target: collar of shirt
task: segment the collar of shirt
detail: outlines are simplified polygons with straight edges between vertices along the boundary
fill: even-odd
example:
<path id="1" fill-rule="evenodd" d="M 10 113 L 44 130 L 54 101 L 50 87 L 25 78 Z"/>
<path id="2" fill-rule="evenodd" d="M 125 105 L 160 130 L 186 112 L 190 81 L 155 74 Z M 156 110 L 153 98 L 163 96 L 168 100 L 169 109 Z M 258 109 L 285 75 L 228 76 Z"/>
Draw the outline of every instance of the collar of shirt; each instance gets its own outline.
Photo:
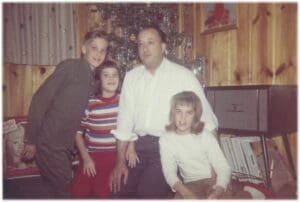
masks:
<path id="1" fill-rule="evenodd" d="M 98 96 L 99 99 L 106 103 L 112 103 L 116 101 L 118 97 L 118 94 L 117 93 L 112 96 L 110 97 L 104 97 L 101 95 Z"/>
<path id="2" fill-rule="evenodd" d="M 143 68 L 144 72 L 143 73 L 145 78 L 151 80 L 153 80 L 158 77 L 164 73 L 166 69 L 166 64 L 165 66 L 166 60 L 164 57 L 161 63 L 157 69 L 156 70 L 154 74 L 150 73 L 144 65 L 143 64 Z"/>

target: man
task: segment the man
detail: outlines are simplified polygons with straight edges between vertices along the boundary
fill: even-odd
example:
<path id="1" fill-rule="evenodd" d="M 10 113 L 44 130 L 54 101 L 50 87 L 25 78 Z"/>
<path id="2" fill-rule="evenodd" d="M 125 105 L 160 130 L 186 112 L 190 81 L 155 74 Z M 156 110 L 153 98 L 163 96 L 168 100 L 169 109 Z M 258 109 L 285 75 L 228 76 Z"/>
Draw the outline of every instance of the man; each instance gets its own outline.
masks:
<path id="1" fill-rule="evenodd" d="M 135 68 L 126 74 L 121 92 L 118 118 L 117 129 L 112 132 L 118 140 L 117 147 L 117 161 L 114 169 L 111 175 L 110 186 L 115 198 L 165 198 L 170 191 L 170 189 L 165 180 L 162 171 L 159 152 L 159 138 L 165 131 L 165 126 L 168 122 L 169 118 L 170 102 L 172 96 L 177 93 L 186 90 L 194 91 L 200 98 L 203 104 L 203 114 L 201 119 L 209 130 L 213 130 L 217 128 L 217 120 L 204 94 L 199 82 L 193 74 L 187 69 L 166 59 L 164 55 L 166 48 L 166 36 L 157 26 L 149 26 L 142 29 L 138 35 L 138 50 L 142 65 Z M 127 169 L 125 155 L 129 141 L 136 140 L 136 151 L 140 162 L 133 168 Z"/>

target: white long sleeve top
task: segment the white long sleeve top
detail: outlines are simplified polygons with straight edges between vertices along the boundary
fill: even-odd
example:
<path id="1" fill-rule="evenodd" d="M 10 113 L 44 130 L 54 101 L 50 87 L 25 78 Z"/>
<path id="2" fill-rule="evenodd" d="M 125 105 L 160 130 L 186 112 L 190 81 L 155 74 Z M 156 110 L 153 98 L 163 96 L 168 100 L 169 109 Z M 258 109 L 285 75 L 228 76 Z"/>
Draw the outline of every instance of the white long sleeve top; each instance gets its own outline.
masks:
<path id="1" fill-rule="evenodd" d="M 226 189 L 231 177 L 231 170 L 225 157 L 215 137 L 209 131 L 205 130 L 202 133 L 197 135 L 193 134 L 188 134 L 180 135 L 173 132 L 168 132 L 162 136 L 161 135 L 159 142 L 160 146 L 161 164 L 162 162 L 163 173 L 166 181 L 172 189 L 176 182 L 180 180 L 177 175 L 177 168 L 180 174 L 183 179 L 184 183 L 210 178 L 212 177 L 212 166 L 214 169 L 217 176 L 216 184 Z"/>
<path id="2" fill-rule="evenodd" d="M 202 88 L 199 82 L 193 73 L 185 67 L 172 62 L 165 57 L 153 76 L 146 68 L 143 64 L 127 72 L 122 87 L 119 106 L 119 111 L 116 130 L 111 131 L 117 139 L 125 141 L 137 139 L 137 135 L 142 136 L 148 134 L 160 136 L 165 132 L 165 125 L 169 122 L 170 101 L 172 96 L 185 90 L 194 91 L 199 97 L 202 103 L 203 109 L 203 113 L 201 120 L 204 122 L 207 129 L 212 130 L 218 127 L 218 122 L 205 96 Z"/>

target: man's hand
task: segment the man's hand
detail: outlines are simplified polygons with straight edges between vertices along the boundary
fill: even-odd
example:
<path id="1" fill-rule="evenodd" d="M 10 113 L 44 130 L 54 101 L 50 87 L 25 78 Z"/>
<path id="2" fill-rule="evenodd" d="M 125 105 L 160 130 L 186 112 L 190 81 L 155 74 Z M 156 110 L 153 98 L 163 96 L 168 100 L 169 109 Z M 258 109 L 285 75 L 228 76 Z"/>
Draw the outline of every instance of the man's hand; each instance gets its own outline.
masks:
<path id="1" fill-rule="evenodd" d="M 112 172 L 109 179 L 109 183 L 110 191 L 114 193 L 119 192 L 121 187 L 122 179 L 123 177 L 123 183 L 125 184 L 127 183 L 128 175 L 128 169 L 126 165 L 126 162 L 117 162 L 115 167 Z"/>
<path id="2" fill-rule="evenodd" d="M 135 166 L 140 162 L 137 154 L 135 150 L 135 146 L 134 144 L 136 143 L 132 142 L 128 144 L 127 150 L 125 156 L 125 157 L 128 162 L 128 166 L 131 168 L 137 167 Z"/>
<path id="3" fill-rule="evenodd" d="M 128 162 L 128 166 L 131 168 L 137 167 L 135 166 L 140 162 L 138 157 L 136 153 L 136 152 L 132 153 L 126 153 L 126 159 Z"/>
<path id="4" fill-rule="evenodd" d="M 24 148 L 22 154 L 25 159 L 29 160 L 33 159 L 34 155 L 35 157 L 36 151 L 36 145 L 32 145 L 27 144 Z"/>

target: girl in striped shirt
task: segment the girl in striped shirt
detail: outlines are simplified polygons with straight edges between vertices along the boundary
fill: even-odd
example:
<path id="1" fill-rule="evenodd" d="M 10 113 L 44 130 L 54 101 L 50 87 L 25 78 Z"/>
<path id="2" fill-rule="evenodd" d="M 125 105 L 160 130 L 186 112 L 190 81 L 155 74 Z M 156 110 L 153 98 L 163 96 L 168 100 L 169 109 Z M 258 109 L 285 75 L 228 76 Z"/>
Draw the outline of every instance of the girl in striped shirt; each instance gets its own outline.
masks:
<path id="1" fill-rule="evenodd" d="M 110 198 L 110 193 L 108 183 L 109 176 L 115 164 L 116 152 L 116 140 L 110 131 L 116 128 L 119 98 L 118 91 L 120 88 L 121 79 L 120 70 L 114 62 L 110 61 L 106 61 L 96 69 L 96 78 L 99 82 L 99 89 L 95 96 L 89 99 L 89 102 L 81 122 L 81 126 L 76 135 L 76 145 L 80 153 L 81 158 L 72 183 L 72 198 Z"/>

